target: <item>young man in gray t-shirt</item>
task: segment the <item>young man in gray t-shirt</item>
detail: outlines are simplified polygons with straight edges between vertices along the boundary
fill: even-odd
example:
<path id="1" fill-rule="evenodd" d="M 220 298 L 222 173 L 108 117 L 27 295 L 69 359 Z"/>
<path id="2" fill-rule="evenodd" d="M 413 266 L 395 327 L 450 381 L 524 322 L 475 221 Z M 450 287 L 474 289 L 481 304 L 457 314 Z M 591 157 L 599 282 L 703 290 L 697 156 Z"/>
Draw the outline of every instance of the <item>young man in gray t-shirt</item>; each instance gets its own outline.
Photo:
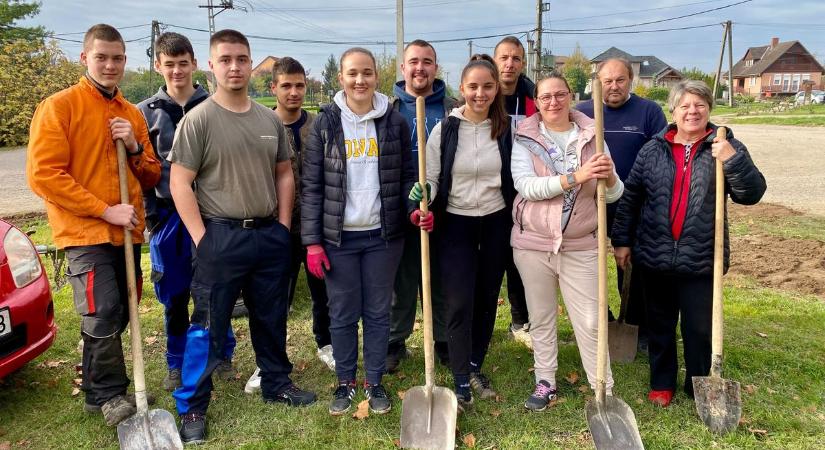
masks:
<path id="1" fill-rule="evenodd" d="M 314 393 L 299 389 L 289 378 L 292 366 L 286 353 L 287 285 L 290 242 L 290 227 L 295 185 L 289 156 L 289 142 L 284 126 L 269 109 L 250 100 L 247 91 L 252 66 L 248 40 L 235 30 L 222 30 L 210 38 L 210 65 L 217 83 L 216 93 L 184 117 L 179 126 L 168 160 L 172 163 L 170 183 L 175 206 L 194 243 L 192 294 L 195 306 L 187 336 L 185 360 L 201 362 L 183 367 L 182 387 L 173 393 L 181 419 L 180 437 L 184 443 L 202 443 L 206 436 L 205 416 L 212 390 L 211 374 L 220 362 L 233 306 L 241 291 L 249 311 L 250 335 L 261 377 L 262 396 L 265 402 L 282 402 L 294 406 L 312 404 L 316 398 Z"/>

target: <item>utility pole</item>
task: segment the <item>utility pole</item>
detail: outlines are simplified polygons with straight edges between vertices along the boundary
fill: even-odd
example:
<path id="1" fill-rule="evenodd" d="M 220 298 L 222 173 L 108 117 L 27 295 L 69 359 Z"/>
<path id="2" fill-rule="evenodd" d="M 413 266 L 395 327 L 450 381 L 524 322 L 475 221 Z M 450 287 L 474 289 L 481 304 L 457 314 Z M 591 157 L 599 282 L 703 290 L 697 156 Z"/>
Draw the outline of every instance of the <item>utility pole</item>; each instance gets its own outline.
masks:
<path id="1" fill-rule="evenodd" d="M 717 91 L 719 85 L 721 80 L 721 72 L 723 64 L 726 44 L 727 44 L 727 40 L 728 30 L 727 23 L 724 23 L 725 27 L 723 33 L 721 49 L 717 69 L 714 80 L 713 91 L 713 96 L 714 100 L 716 99 Z M 733 78 L 732 77 L 732 73 L 729 73 L 729 79 Z M 731 88 L 733 84 L 731 79 Z M 730 95 L 728 96 L 732 96 L 732 89 Z"/>
<path id="2" fill-rule="evenodd" d="M 213 0 L 207 0 L 207 5 L 200 5 L 197 7 L 207 9 L 210 38 L 215 32 L 215 17 L 222 12 L 231 9 L 238 9 L 245 12 L 248 10 L 244 7 L 235 7 L 233 4 L 233 0 L 219 0 L 220 4 L 219 5 L 215 5 Z M 209 83 L 208 82 L 210 93 L 214 93 L 214 80 L 207 80 L 213 82 Z"/>
<path id="3" fill-rule="evenodd" d="M 726 23 L 727 30 L 728 46 L 728 50 L 729 74 L 728 79 L 729 93 L 728 97 L 729 106 L 733 108 L 733 58 L 732 35 L 732 21 L 728 20 Z"/>
<path id="4" fill-rule="evenodd" d="M 549 12 L 550 8 L 550 3 L 542 0 L 537 0 L 537 21 L 534 52 L 535 50 L 535 59 L 533 73 L 533 80 L 540 80 L 544 70 L 542 55 L 543 57 L 542 45 L 543 23 L 543 12 Z"/>
<path id="5" fill-rule="evenodd" d="M 470 57 L 471 59 L 473 55 L 473 42 L 471 39 L 468 43 L 469 50 L 468 59 L 468 61 Z"/>
<path id="6" fill-rule="evenodd" d="M 160 33 L 159 23 L 157 20 L 153 20 L 151 24 L 151 35 L 150 44 L 147 50 L 147 55 L 149 59 L 149 90 L 150 94 L 154 92 L 154 86 L 153 79 L 154 73 L 155 47 L 154 47 L 156 39 L 159 37 Z"/>
<path id="7" fill-rule="evenodd" d="M 401 63 L 403 62 L 404 44 L 404 31 L 403 8 L 403 0 L 396 0 L 396 78 L 398 82 L 404 78 L 401 70 Z"/>

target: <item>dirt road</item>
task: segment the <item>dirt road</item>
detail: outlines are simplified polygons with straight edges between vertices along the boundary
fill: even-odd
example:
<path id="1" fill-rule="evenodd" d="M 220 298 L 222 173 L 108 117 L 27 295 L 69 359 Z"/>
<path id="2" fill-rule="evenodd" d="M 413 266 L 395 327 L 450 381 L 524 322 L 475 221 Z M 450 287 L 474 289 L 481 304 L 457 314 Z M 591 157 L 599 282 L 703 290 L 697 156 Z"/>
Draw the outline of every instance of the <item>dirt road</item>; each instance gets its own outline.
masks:
<path id="1" fill-rule="evenodd" d="M 734 135 L 746 144 L 754 160 L 766 177 L 768 186 L 763 202 L 778 204 L 807 213 L 825 216 L 825 171 L 821 168 L 825 163 L 825 127 L 801 127 L 766 125 L 733 125 Z M 0 217 L 6 217 L 44 210 L 43 202 L 30 191 L 25 181 L 25 148 L 0 152 Z"/>

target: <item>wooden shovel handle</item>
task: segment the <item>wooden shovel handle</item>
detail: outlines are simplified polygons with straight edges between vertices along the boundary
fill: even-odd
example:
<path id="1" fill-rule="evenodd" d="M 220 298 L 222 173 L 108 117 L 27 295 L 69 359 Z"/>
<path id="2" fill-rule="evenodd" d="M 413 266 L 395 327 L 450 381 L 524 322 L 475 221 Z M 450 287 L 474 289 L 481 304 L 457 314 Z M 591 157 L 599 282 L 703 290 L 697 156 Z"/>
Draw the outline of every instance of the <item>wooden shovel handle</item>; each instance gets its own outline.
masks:
<path id="1" fill-rule="evenodd" d="M 597 402 L 604 403 L 606 391 L 606 374 L 608 362 L 608 329 L 607 296 L 607 238 L 606 179 L 599 179 L 597 185 L 597 208 L 598 266 L 598 321 L 596 397 Z M 602 86 L 598 76 L 592 79 L 595 128 L 596 154 L 604 154 L 604 112 Z"/>
<path id="2" fill-rule="evenodd" d="M 715 219 L 714 242 L 713 286 L 712 301 L 712 349 L 711 376 L 721 377 L 722 373 L 723 331 L 723 282 L 724 260 L 724 236 L 725 202 L 726 198 L 723 162 L 716 158 L 715 165 Z M 725 127 L 718 127 L 715 134 L 725 140 L 727 131 Z"/>
<path id="3" fill-rule="evenodd" d="M 139 413 L 145 413 L 148 409 L 148 403 L 146 398 L 143 353 L 139 318 L 133 243 L 131 231 L 124 227 L 124 246 L 128 299 L 130 333 L 133 362 L 136 405 Z M 119 187 L 121 204 L 130 204 L 128 188 L 127 159 L 125 145 L 122 139 L 116 141 L 117 152 Z"/>
<path id="4" fill-rule="evenodd" d="M 421 228 L 420 233 L 422 281 L 421 289 L 424 330 L 425 378 L 427 391 L 431 394 L 434 383 L 434 351 L 431 288 L 429 233 Z M 418 145 L 419 182 L 425 195 L 418 208 L 424 213 L 428 213 L 428 202 L 426 184 L 426 130 L 425 99 L 422 95 L 416 98 L 416 126 Z"/>

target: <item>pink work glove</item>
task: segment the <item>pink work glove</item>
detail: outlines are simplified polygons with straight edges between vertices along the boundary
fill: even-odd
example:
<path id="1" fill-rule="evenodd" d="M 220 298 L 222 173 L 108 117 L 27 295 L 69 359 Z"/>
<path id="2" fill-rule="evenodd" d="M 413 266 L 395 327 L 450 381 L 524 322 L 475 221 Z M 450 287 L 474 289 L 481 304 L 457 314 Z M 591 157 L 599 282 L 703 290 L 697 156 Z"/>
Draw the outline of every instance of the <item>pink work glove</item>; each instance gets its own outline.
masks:
<path id="1" fill-rule="evenodd" d="M 310 273 L 317 278 L 324 279 L 325 275 L 325 270 L 330 271 L 330 263 L 322 245 L 316 244 L 307 246 L 307 267 Z"/>
<path id="2" fill-rule="evenodd" d="M 417 208 L 410 216 L 411 223 L 421 228 L 428 232 L 432 232 L 434 228 L 434 216 L 432 212 L 428 211 L 424 217 L 424 212 Z"/>

